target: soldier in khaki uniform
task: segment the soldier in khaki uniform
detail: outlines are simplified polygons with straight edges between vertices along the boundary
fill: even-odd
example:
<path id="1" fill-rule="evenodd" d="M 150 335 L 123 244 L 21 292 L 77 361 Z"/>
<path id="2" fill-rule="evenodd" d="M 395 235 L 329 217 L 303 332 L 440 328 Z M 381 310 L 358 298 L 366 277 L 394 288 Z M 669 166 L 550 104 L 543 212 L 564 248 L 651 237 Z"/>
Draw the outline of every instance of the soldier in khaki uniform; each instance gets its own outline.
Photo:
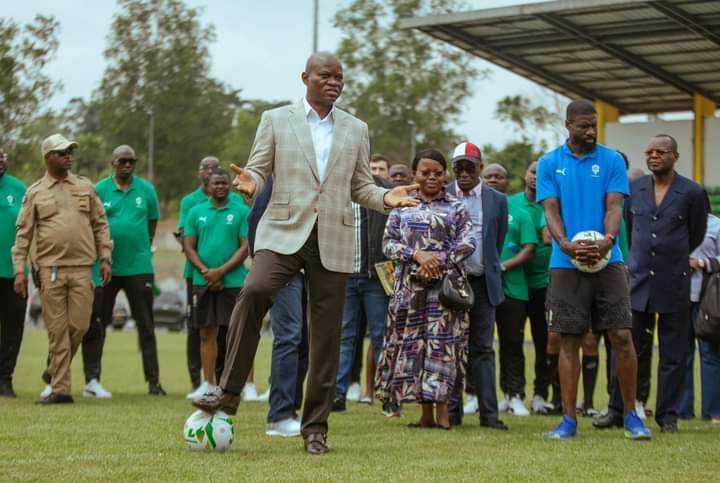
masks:
<path id="1" fill-rule="evenodd" d="M 94 186 L 88 179 L 71 173 L 73 151 L 79 145 L 56 133 L 43 141 L 42 152 L 47 164 L 47 171 L 44 177 L 29 187 L 17 220 L 15 245 L 12 250 L 12 262 L 15 275 L 14 290 L 24 297 L 27 291 L 27 280 L 24 272 L 31 243 L 34 239 L 37 247 L 35 261 L 39 269 L 42 314 L 48 331 L 49 343 L 49 371 L 53 393 L 35 403 L 43 404 L 72 403 L 70 364 L 88 328 L 93 300 L 92 266 L 97 259 L 101 259 L 101 277 L 105 285 L 110 280 L 112 244 L 102 202 L 97 197 Z"/>

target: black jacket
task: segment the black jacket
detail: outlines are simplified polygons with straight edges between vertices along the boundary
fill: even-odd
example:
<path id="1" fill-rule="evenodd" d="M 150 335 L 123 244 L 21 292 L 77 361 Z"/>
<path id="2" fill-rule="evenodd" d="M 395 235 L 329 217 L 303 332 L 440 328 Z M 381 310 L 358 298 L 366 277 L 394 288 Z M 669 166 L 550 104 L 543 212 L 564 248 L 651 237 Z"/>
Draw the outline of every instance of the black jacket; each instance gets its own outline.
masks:
<path id="1" fill-rule="evenodd" d="M 631 303 L 633 310 L 654 313 L 666 313 L 686 310 L 690 302 L 690 289 L 691 271 L 689 265 L 689 254 L 703 242 L 707 224 L 707 213 L 703 189 L 696 183 L 677 173 L 660 206 L 656 206 L 652 174 L 639 178 L 632 183 L 630 197 L 625 204 L 625 214 L 630 251 L 629 260 Z"/>
<path id="2" fill-rule="evenodd" d="M 366 251 L 366 257 L 362 258 L 367 260 L 367 266 L 363 267 L 367 275 L 371 278 L 377 278 L 377 274 L 374 268 L 375 264 L 386 260 L 382 248 L 382 242 L 387 221 L 388 215 L 361 207 L 361 216 L 367 219 L 367 245 L 362 249 Z M 374 180 L 376 185 L 385 188 L 392 188 L 392 184 L 386 179 L 373 175 Z"/>

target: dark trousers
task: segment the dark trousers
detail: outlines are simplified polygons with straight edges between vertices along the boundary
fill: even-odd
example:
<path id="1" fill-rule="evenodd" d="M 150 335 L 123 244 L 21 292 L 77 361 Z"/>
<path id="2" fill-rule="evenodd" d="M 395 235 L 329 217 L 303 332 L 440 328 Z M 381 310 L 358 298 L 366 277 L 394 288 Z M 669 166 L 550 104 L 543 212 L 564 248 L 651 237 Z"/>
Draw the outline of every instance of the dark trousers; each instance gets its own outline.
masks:
<path id="1" fill-rule="evenodd" d="M 81 346 L 82 350 L 83 366 L 86 384 L 93 379 L 100 380 L 101 372 L 101 363 L 105 334 L 105 329 L 102 318 L 103 295 L 104 291 L 103 287 L 96 287 L 94 291 L 94 296 L 91 316 L 88 330 L 83 338 Z"/>
<path id="2" fill-rule="evenodd" d="M 535 374 L 533 394 L 541 397 L 547 401 L 549 394 L 549 387 L 551 383 L 551 376 L 548 365 L 547 356 L 548 328 L 546 318 L 545 304 L 547 288 L 529 289 L 529 300 L 526 305 L 527 309 L 527 315 L 530 320 L 531 334 L 535 351 L 535 359 L 534 368 Z"/>
<path id="3" fill-rule="evenodd" d="M 186 327 L 187 331 L 186 344 L 186 351 L 187 365 L 192 387 L 195 388 L 201 384 L 201 371 L 202 367 L 200 349 L 200 333 L 199 329 L 192 327 L 191 320 L 193 311 L 192 302 L 193 298 L 192 289 L 192 277 L 186 280 Z M 218 352 L 218 362 L 220 359 Z M 217 341 L 220 342 L 219 336 Z"/>
<path id="4" fill-rule="evenodd" d="M 20 348 L 24 330 L 24 322 L 27 299 L 16 294 L 13 287 L 14 279 L 8 278 L 0 278 L 0 382 L 11 382 Z"/>
<path id="5" fill-rule="evenodd" d="M 305 268 L 305 279 L 308 292 L 309 308 L 308 338 L 309 342 L 309 362 L 307 388 L 302 419 L 302 433 L 306 437 L 311 433 L 327 433 L 327 421 L 334 397 L 335 381 L 339 358 L 340 330 L 347 274 L 327 270 L 322 264 L 318 246 L 316 225 L 304 245 L 295 254 L 285 255 L 266 250 L 257 251 L 254 262 L 232 315 L 228 335 L 228 349 L 225 368 L 219 384 L 224 390 L 240 395 L 253 364 L 259 341 L 262 320 L 275 296 L 301 268 Z"/>
<path id="6" fill-rule="evenodd" d="M 364 310 L 361 306 L 359 317 L 359 324 L 357 334 L 355 341 L 354 354 L 350 376 L 350 383 L 360 383 L 361 376 L 365 355 L 363 350 L 365 335 L 367 332 L 367 318 Z"/>
<path id="7" fill-rule="evenodd" d="M 688 341 L 688 333 L 690 321 L 689 306 L 687 310 L 671 313 L 660 313 L 658 319 L 659 361 L 655 419 L 659 425 L 676 422 L 678 417 L 678 406 L 682 397 Z M 632 310 L 633 324 L 633 339 L 637 352 L 640 346 L 643 333 L 654 323 L 655 317 L 654 313 L 641 312 Z M 613 371 L 613 386 L 608 409 L 620 415 L 623 411 L 623 403 L 617 379 L 616 371 Z"/>
<path id="8" fill-rule="evenodd" d="M 495 307 L 490 304 L 487 295 L 485 276 L 468 278 L 475 296 L 475 303 L 469 314 L 470 324 L 469 333 L 469 355 L 467 373 L 468 380 L 472 382 L 477 395 L 481 422 L 498 419 L 495 366 L 495 356 L 493 344 L 495 313 Z M 450 399 L 449 406 L 450 417 L 457 422 L 461 421 L 463 412 L 462 401 L 462 384 L 459 383 L 456 391 Z"/>
<path id="9" fill-rule="evenodd" d="M 270 312 L 273 334 L 273 342 L 270 385 L 269 409 L 267 420 L 270 423 L 296 417 L 296 412 L 302 407 L 303 387 L 308 365 L 308 345 L 307 336 L 306 297 L 302 275 L 298 273 L 293 276 L 288 284 L 278 292 Z"/>
<path id="10" fill-rule="evenodd" d="M 136 323 L 142 356 L 143 368 L 146 381 L 154 384 L 159 382 L 159 367 L 157 351 L 157 344 L 154 329 L 154 320 L 152 308 L 153 300 L 152 288 L 153 280 L 153 274 L 145 275 L 123 276 L 113 276 L 111 281 L 104 289 L 102 311 L 103 333 L 101 349 L 98 355 L 101 360 L 105 336 L 105 329 L 111 323 L 113 311 L 117 294 L 120 290 L 124 290 L 127 296 L 132 316 Z"/>
<path id="11" fill-rule="evenodd" d="M 526 318 L 526 301 L 506 297 L 505 301 L 496 308 L 496 318 L 499 342 L 500 386 L 504 394 L 525 399 L 525 359 L 523 350 L 524 336 L 524 329 Z"/>

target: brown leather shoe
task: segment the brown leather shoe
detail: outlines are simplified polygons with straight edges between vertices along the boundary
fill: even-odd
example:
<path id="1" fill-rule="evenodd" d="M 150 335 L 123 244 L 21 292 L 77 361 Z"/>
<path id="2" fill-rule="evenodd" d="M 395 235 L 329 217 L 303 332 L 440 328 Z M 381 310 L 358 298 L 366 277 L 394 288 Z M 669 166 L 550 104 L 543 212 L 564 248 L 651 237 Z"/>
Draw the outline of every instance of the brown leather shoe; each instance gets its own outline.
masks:
<path id="1" fill-rule="evenodd" d="M 304 443 L 305 449 L 308 454 L 315 455 L 320 455 L 328 453 L 329 449 L 327 445 L 327 439 L 326 434 L 322 433 L 312 433 L 304 438 Z"/>
<path id="2" fill-rule="evenodd" d="M 207 394 L 196 400 L 192 401 L 193 406 L 206 412 L 213 413 L 221 410 L 229 415 L 235 415 L 240 401 L 240 396 L 221 390 L 213 394 Z"/>

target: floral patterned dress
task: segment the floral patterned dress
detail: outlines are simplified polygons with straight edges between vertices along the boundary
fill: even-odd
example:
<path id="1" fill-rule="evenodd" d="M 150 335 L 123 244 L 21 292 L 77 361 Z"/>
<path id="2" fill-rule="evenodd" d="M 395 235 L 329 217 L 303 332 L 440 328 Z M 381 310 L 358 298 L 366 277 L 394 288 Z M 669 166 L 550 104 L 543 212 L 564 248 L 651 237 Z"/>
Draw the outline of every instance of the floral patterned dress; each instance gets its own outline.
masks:
<path id="1" fill-rule="evenodd" d="M 448 402 L 458 380 L 462 382 L 467 356 L 467 312 L 444 309 L 439 302 L 440 283 L 425 284 L 413 276 L 418 266 L 411 258 L 415 249 L 438 254 L 442 266 L 457 283 L 464 276 L 458 263 L 468 257 L 475 249 L 471 218 L 461 201 L 443 192 L 429 203 L 421 199 L 418 207 L 395 209 L 390 213 L 383 241 L 384 254 L 395 263 L 395 292 L 390 302 L 382 350 L 375 382 L 377 395 L 382 401 L 415 402 Z"/>

